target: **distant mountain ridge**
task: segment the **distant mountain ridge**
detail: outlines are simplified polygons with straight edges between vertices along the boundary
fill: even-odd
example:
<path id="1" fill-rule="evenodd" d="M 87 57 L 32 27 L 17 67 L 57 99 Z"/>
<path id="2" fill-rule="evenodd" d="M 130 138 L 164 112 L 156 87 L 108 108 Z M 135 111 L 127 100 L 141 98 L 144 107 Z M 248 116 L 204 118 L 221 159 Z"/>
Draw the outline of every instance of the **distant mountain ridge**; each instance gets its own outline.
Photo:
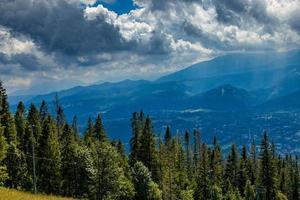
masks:
<path id="1" fill-rule="evenodd" d="M 300 50 L 296 50 L 294 51 L 278 53 L 277 52 L 267 53 L 236 54 L 227 55 L 193 65 L 182 70 L 162 77 L 157 81 L 162 82 L 179 82 L 188 86 L 196 92 L 202 92 L 216 87 L 220 85 L 229 84 L 249 90 L 256 90 L 264 88 L 270 88 L 284 78 L 291 72 L 292 68 L 300 69 Z"/>
<path id="2" fill-rule="evenodd" d="M 160 78 L 154 81 L 138 80 L 127 80 L 115 83 L 106 83 L 88 86 L 80 86 L 65 90 L 32 97 L 18 97 L 14 99 L 24 100 L 27 105 L 33 102 L 38 105 L 42 100 L 46 100 L 50 110 L 53 110 L 53 96 L 58 95 L 68 120 L 71 120 L 73 116 L 77 116 L 83 132 L 88 117 L 94 117 L 101 112 L 107 131 L 112 138 L 120 138 L 125 141 L 129 141 L 130 131 L 129 120 L 132 112 L 142 110 L 154 117 L 155 126 L 159 128 L 169 124 L 179 130 L 188 128 L 199 127 L 210 134 L 214 131 L 244 134 L 247 126 L 256 126 L 255 130 L 263 130 L 264 126 L 270 126 L 266 122 L 263 114 L 286 110 L 291 114 L 291 119 L 285 122 L 291 122 L 295 116 L 291 113 L 300 111 L 300 50 L 281 53 L 239 54 L 227 55 L 194 65 L 185 69 Z M 276 128 L 280 123 L 281 117 L 277 117 L 275 130 L 279 132 L 280 128 Z M 296 125 L 292 124 L 289 132 L 297 131 Z M 228 140 L 223 134 L 224 140 Z"/>
<path id="3" fill-rule="evenodd" d="M 215 77 L 216 76 L 222 75 L 222 76 L 231 74 L 244 73 L 245 71 L 264 70 L 282 68 L 285 66 L 296 64 L 299 64 L 300 60 L 300 50 L 295 50 L 293 51 L 284 52 L 250 53 L 238 53 L 217 57 L 211 60 L 198 63 L 176 72 L 162 77 L 157 80 L 162 81 L 183 81 L 187 79 Z"/>
<path id="4" fill-rule="evenodd" d="M 105 113 L 113 119 L 115 115 L 110 113 L 117 113 L 118 110 L 125 110 L 117 115 L 125 116 L 136 110 L 145 109 L 154 111 L 162 109 L 173 110 L 177 110 L 195 108 L 206 108 L 216 110 L 236 110 L 250 108 L 255 105 L 292 93 L 300 89 L 300 49 L 295 51 L 285 52 L 252 53 L 248 54 L 243 53 L 227 55 L 193 65 L 182 70 L 162 77 L 155 81 L 137 80 L 125 80 L 120 82 L 114 83 L 107 82 L 102 84 L 87 86 L 79 86 L 69 89 L 44 95 L 40 95 L 31 97 L 15 97 L 16 100 L 23 100 L 28 103 L 32 102 L 39 103 L 43 100 L 51 103 L 57 93 L 70 119 L 72 115 L 83 115 L 83 118 L 89 116 L 94 116 L 99 112 Z M 226 91 L 225 96 L 218 96 L 221 89 Z"/>

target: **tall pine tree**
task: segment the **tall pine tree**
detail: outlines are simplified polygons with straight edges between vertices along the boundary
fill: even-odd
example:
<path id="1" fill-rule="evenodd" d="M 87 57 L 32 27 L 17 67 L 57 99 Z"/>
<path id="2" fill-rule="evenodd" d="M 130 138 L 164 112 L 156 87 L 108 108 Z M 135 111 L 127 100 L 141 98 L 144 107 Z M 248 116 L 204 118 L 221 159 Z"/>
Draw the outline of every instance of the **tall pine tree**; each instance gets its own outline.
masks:
<path id="1" fill-rule="evenodd" d="M 40 106 L 40 108 L 39 113 L 41 122 L 43 123 L 47 118 L 50 114 L 49 115 L 48 107 L 45 101 L 43 100 Z"/>
<path id="2" fill-rule="evenodd" d="M 3 129 L 0 125 L 0 186 L 2 186 L 6 180 L 7 178 L 7 171 L 6 167 L 3 162 L 4 158 L 5 159 L 7 152 L 7 143 L 5 138 L 3 134 Z"/>
<path id="3" fill-rule="evenodd" d="M 141 142 L 141 137 L 143 125 L 141 121 L 141 120 L 140 116 L 138 112 L 134 112 L 132 115 L 131 122 L 132 136 L 130 140 L 130 144 L 131 152 L 129 157 L 130 161 L 130 164 L 133 165 L 138 159 L 138 155 L 140 150 Z"/>
<path id="4" fill-rule="evenodd" d="M 234 187 L 236 187 L 238 184 L 238 167 L 239 159 L 236 146 L 234 143 L 231 147 L 230 153 L 229 154 L 227 158 L 224 177 L 225 182 L 227 180 L 229 180 L 231 185 Z"/>
<path id="5" fill-rule="evenodd" d="M 199 169 L 199 174 L 197 174 L 196 187 L 194 198 L 196 200 L 205 200 L 210 198 L 210 191 L 211 183 L 209 178 L 210 176 L 209 154 L 208 151 L 207 146 L 204 144 L 203 144 L 200 153 L 201 151 L 201 154 L 200 159 L 201 157 Z"/>
<path id="6" fill-rule="evenodd" d="M 61 156 L 60 147 L 57 130 L 54 122 L 50 116 L 48 116 L 43 126 L 42 135 L 40 139 L 40 146 L 38 155 L 40 159 L 38 161 L 38 188 L 47 193 L 59 193 L 61 185 Z"/>
<path id="7" fill-rule="evenodd" d="M 152 122 L 149 116 L 146 119 L 145 123 L 141 137 L 141 142 L 140 151 L 138 156 L 138 160 L 142 162 L 148 168 L 151 173 L 154 180 L 157 181 L 159 180 L 158 169 L 159 169 L 157 156 L 156 145 L 155 134 L 154 136 Z"/>
<path id="8" fill-rule="evenodd" d="M 222 161 L 222 157 L 221 148 L 218 142 L 216 137 L 214 137 L 213 144 L 213 148 L 210 157 L 210 162 L 211 174 L 210 172 L 211 177 L 210 177 L 213 182 L 214 182 L 215 186 L 221 187 L 223 170 Z"/>
<path id="9" fill-rule="evenodd" d="M 263 138 L 261 143 L 260 158 L 261 161 L 260 166 L 260 171 L 259 173 L 260 177 L 260 181 L 261 191 L 259 195 L 266 199 L 267 200 L 275 199 L 276 195 L 276 181 L 274 164 L 273 162 L 271 148 L 268 138 L 267 133 L 264 133 Z"/>
<path id="10" fill-rule="evenodd" d="M 69 125 L 65 125 L 62 136 L 63 135 L 61 143 L 62 143 L 61 162 L 61 168 L 62 182 L 63 194 L 69 196 L 74 196 L 76 193 L 76 185 L 79 180 L 77 174 L 78 172 L 77 165 L 80 165 L 80 163 L 77 163 L 77 158 L 76 160 L 77 154 L 78 145 L 76 142 L 74 134 L 72 129 Z"/>
<path id="11" fill-rule="evenodd" d="M 97 140 L 98 141 L 103 142 L 107 140 L 106 134 L 104 128 L 104 126 L 102 122 L 101 116 L 102 115 L 98 114 L 94 127 L 94 129 L 93 138 Z"/>

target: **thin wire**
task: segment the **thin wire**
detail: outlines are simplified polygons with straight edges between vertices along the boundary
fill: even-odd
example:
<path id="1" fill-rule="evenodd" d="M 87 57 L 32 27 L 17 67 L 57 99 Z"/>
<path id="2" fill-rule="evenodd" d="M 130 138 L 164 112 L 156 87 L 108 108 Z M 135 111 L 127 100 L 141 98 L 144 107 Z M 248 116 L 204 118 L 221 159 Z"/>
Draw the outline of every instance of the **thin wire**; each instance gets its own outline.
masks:
<path id="1" fill-rule="evenodd" d="M 36 157 L 35 155 L 35 159 L 44 160 L 55 162 L 64 163 L 62 164 L 67 164 L 76 165 L 80 163 L 78 162 L 69 162 L 56 160 L 48 158 L 40 157 Z M 6 154 L 14 155 L 18 155 L 20 154 L 14 153 L 6 152 Z M 24 156 L 29 158 L 33 158 L 33 156 L 28 155 L 24 155 Z"/>

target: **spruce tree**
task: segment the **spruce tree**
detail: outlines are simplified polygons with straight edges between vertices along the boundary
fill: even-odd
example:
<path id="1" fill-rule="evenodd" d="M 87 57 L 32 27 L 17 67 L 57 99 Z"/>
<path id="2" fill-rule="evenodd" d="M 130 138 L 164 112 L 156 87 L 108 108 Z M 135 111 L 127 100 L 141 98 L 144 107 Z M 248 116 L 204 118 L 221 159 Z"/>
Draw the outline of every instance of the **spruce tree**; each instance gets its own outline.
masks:
<path id="1" fill-rule="evenodd" d="M 29 171 L 29 166 L 27 165 L 26 150 L 27 141 L 26 140 L 26 123 L 27 125 L 26 119 L 25 112 L 25 107 L 23 102 L 19 102 L 15 116 L 15 122 L 17 134 L 17 147 L 20 151 L 20 156 L 19 161 L 21 162 L 17 164 L 21 167 L 22 167 L 20 174 L 20 184 L 22 188 L 26 188 L 27 190 L 30 186 L 31 178 L 31 171 Z"/>
<path id="2" fill-rule="evenodd" d="M 6 139 L 3 134 L 3 127 L 0 126 L 0 164 L 1 162 L 6 156 L 7 144 Z"/>
<path id="3" fill-rule="evenodd" d="M 25 107 L 23 103 L 24 102 L 19 102 L 15 116 L 15 122 L 17 134 L 18 144 L 20 149 L 23 151 L 25 147 L 25 140 L 24 142 L 25 136 L 25 127 L 26 123 L 25 112 Z"/>
<path id="4" fill-rule="evenodd" d="M 47 118 L 50 114 L 49 115 L 48 107 L 45 101 L 43 100 L 40 106 L 39 115 L 41 123 L 43 123 Z"/>
<path id="5" fill-rule="evenodd" d="M 239 164 L 238 179 L 238 184 L 239 190 L 241 194 L 244 194 L 244 190 L 246 185 L 247 180 L 249 179 L 248 177 L 248 173 L 247 169 L 248 159 L 247 150 L 245 145 L 243 145 L 242 150 L 241 156 Z"/>
<path id="6" fill-rule="evenodd" d="M 11 132 L 12 124 L 12 117 L 9 111 L 9 107 L 8 98 L 6 93 L 6 89 L 2 86 L 2 82 L 0 80 L 0 120 L 1 124 L 4 129 L 4 135 L 6 138 L 8 142 L 8 143 L 16 139 L 16 134 Z"/>
<path id="7" fill-rule="evenodd" d="M 1 122 L 0 126 L 4 127 L 3 128 L 3 133 L 6 139 L 8 144 L 12 143 L 16 144 L 17 142 L 17 136 L 14 119 L 9 110 L 9 106 L 8 99 L 6 92 L 6 89 L 2 86 L 2 82 L 0 80 L 0 124 Z"/>
<path id="8" fill-rule="evenodd" d="M 199 167 L 200 153 L 201 146 L 200 135 L 200 131 L 195 129 L 193 133 L 194 140 L 193 145 L 194 146 L 193 149 L 193 163 L 194 171 L 196 174 Z"/>
<path id="9" fill-rule="evenodd" d="M 165 149 L 162 138 L 161 139 L 161 134 L 159 134 L 158 141 L 158 157 L 159 173 L 159 180 L 158 182 L 160 190 L 163 191 L 164 189 L 164 183 L 165 161 L 164 155 L 165 153 Z"/>
<path id="10" fill-rule="evenodd" d="M 279 188 L 282 193 L 287 194 L 288 194 L 288 190 L 289 186 L 288 182 L 287 178 L 288 180 L 288 171 L 289 171 L 285 160 L 281 161 L 281 167 L 279 181 Z"/>
<path id="11" fill-rule="evenodd" d="M 209 199 L 210 195 L 210 191 L 211 183 L 209 177 L 210 172 L 209 157 L 207 146 L 204 144 L 203 143 L 201 150 L 201 154 L 200 159 L 201 157 L 199 169 L 199 174 L 197 174 L 196 187 L 194 198 L 196 200 L 204 200 Z"/>
<path id="12" fill-rule="evenodd" d="M 40 114 L 38 110 L 37 109 L 34 104 L 31 104 L 29 108 L 27 119 L 28 123 L 28 127 L 27 131 L 31 131 L 27 133 L 28 136 L 32 134 L 34 140 L 34 144 L 37 150 L 39 149 L 40 138 L 42 134 L 42 128 L 40 118 Z M 31 132 L 33 133 L 30 133 Z"/>
<path id="13" fill-rule="evenodd" d="M 211 177 L 210 178 L 215 185 L 220 187 L 221 186 L 223 170 L 222 161 L 222 157 L 221 148 L 215 136 L 213 142 L 213 147 L 210 158 Z"/>
<path id="14" fill-rule="evenodd" d="M 159 180 L 158 169 L 156 145 L 155 137 L 153 131 L 152 123 L 150 117 L 147 117 L 146 119 L 141 138 L 141 142 L 140 151 L 138 155 L 138 160 L 142 162 L 148 168 L 151 173 L 154 180 L 157 181 Z"/>
<path id="15" fill-rule="evenodd" d="M 190 197 L 188 196 L 193 196 L 193 191 L 192 193 L 191 185 L 188 174 L 186 171 L 185 160 L 185 154 L 180 135 L 178 135 L 172 139 L 172 151 L 173 167 L 172 184 L 172 188 L 173 194 L 172 199 L 180 199 L 182 196 L 182 194 L 186 194 L 188 195 L 186 199 Z"/>
<path id="16" fill-rule="evenodd" d="M 185 143 L 186 160 L 186 168 L 188 175 L 189 173 L 189 178 L 191 178 L 191 159 L 190 144 L 190 135 L 188 130 L 186 130 L 184 139 Z"/>
<path id="17" fill-rule="evenodd" d="M 94 126 L 93 122 L 91 118 L 89 118 L 88 121 L 86 130 L 84 134 L 84 140 L 85 144 L 90 145 L 91 145 L 91 144 L 93 140 Z"/>
<path id="18" fill-rule="evenodd" d="M 231 147 L 231 148 L 230 152 L 227 158 L 225 170 L 225 175 L 224 179 L 227 180 L 227 179 L 230 180 L 230 184 L 234 187 L 236 187 L 238 184 L 238 166 L 239 158 L 237 152 L 236 146 L 234 143 Z"/>
<path id="19" fill-rule="evenodd" d="M 24 146 L 23 153 L 25 157 L 26 162 L 27 174 L 26 172 L 27 178 L 27 179 L 24 183 L 24 188 L 30 190 L 28 189 L 33 189 L 33 183 L 37 180 L 34 180 L 33 173 L 33 155 L 36 159 L 38 156 L 38 154 L 40 146 L 40 139 L 42 135 L 42 128 L 40 118 L 40 114 L 38 110 L 35 105 L 31 103 L 29 108 L 25 125 Z M 36 163 L 37 163 L 37 159 L 36 160 L 35 158 Z M 36 168 L 38 168 L 37 164 Z"/>
<path id="20" fill-rule="evenodd" d="M 115 147 L 116 147 L 116 149 L 121 158 L 123 162 L 127 162 L 126 154 L 125 150 L 124 145 L 121 140 L 118 140 Z"/>
<path id="21" fill-rule="evenodd" d="M 18 145 L 16 128 L 15 125 L 15 121 L 11 113 L 4 113 L 5 117 L 0 121 L 4 123 L 1 124 L 4 125 L 4 135 L 6 139 L 8 145 L 7 148 L 6 156 L 3 162 L 5 163 L 8 176 L 8 177 L 5 184 L 9 187 L 14 188 L 16 188 L 20 186 L 25 172 L 25 161 L 21 151 L 18 149 L 17 145 Z"/>
<path id="22" fill-rule="evenodd" d="M 161 173 L 163 173 L 162 175 L 164 180 L 163 181 L 163 198 L 166 199 L 171 199 L 175 198 L 174 184 L 174 180 L 176 175 L 175 169 L 176 157 L 176 140 L 172 139 L 171 136 L 171 132 L 169 127 L 167 127 L 165 133 L 164 138 L 163 151 L 160 153 L 163 153 L 163 159 L 161 160 L 163 169 Z"/>
<path id="23" fill-rule="evenodd" d="M 256 178 L 258 175 L 258 165 L 256 149 L 255 141 L 253 140 L 251 144 L 250 151 L 250 156 L 248 164 L 248 176 L 252 184 L 254 184 L 256 183 L 256 179 L 258 178 Z"/>
<path id="24" fill-rule="evenodd" d="M 107 140 L 106 134 L 104 128 L 100 114 L 98 114 L 94 127 L 93 138 L 97 140 L 98 141 L 103 142 Z"/>
<path id="25" fill-rule="evenodd" d="M 72 129 L 69 125 L 65 125 L 63 132 L 62 145 L 63 146 L 61 154 L 61 168 L 62 182 L 63 194 L 68 196 L 72 196 L 76 194 L 76 185 L 79 180 L 77 177 L 77 165 L 80 165 L 78 164 L 76 159 L 77 155 L 77 150 L 78 146 L 76 142 L 74 134 Z"/>
<path id="26" fill-rule="evenodd" d="M 130 161 L 131 166 L 132 165 L 137 161 L 139 152 L 140 150 L 141 140 L 142 128 L 142 123 L 140 119 L 139 113 L 135 112 L 132 115 L 131 122 L 132 136 L 130 140 L 130 144 L 131 152 L 129 157 Z"/>
<path id="27" fill-rule="evenodd" d="M 164 141 L 166 146 L 169 147 L 170 147 L 171 143 L 171 137 L 172 139 L 170 127 L 168 125 L 165 132 Z"/>
<path id="28" fill-rule="evenodd" d="M 24 185 L 23 184 L 25 179 L 26 173 L 26 161 L 24 156 L 22 156 L 22 152 L 18 149 L 16 143 L 10 143 L 8 144 L 7 153 L 6 157 L 4 161 L 6 165 L 7 173 L 8 177 L 5 184 L 9 187 L 12 188 L 17 188 Z"/>
<path id="29" fill-rule="evenodd" d="M 66 119 L 63 108 L 60 103 L 59 98 L 57 92 L 54 99 L 54 103 L 56 114 L 56 126 L 59 139 L 60 138 L 62 137 L 63 128 L 66 123 Z"/>
<path id="30" fill-rule="evenodd" d="M 50 116 L 48 116 L 44 123 L 42 133 L 40 140 L 40 146 L 38 154 L 39 159 L 38 162 L 38 188 L 47 193 L 59 193 L 60 189 L 61 177 L 61 156 L 60 147 L 57 130 L 54 122 Z"/>
<path id="31" fill-rule="evenodd" d="M 272 158 L 272 154 L 271 149 L 268 138 L 267 133 L 264 133 L 263 138 L 261 143 L 260 160 L 261 160 L 260 167 L 260 174 L 259 172 L 260 178 L 260 185 L 262 190 L 260 195 L 261 195 L 267 200 L 275 199 L 276 195 L 276 182 L 274 164 Z"/>
<path id="32" fill-rule="evenodd" d="M 78 124 L 78 121 L 77 116 L 74 116 L 72 120 L 72 127 L 75 137 L 76 140 L 79 141 L 80 141 L 80 128 Z"/>
<path id="33" fill-rule="evenodd" d="M 4 135 L 6 139 L 8 144 L 12 143 L 16 145 L 17 145 L 17 133 L 15 123 L 14 117 L 10 114 L 12 113 L 8 113 L 5 118 L 1 119 L 6 121 L 5 122 L 3 121 L 2 125 L 4 128 Z"/>
<path id="34" fill-rule="evenodd" d="M 4 183 L 8 177 L 7 172 L 6 166 L 4 165 L 3 161 L 6 157 L 7 153 L 7 143 L 5 138 L 3 134 L 3 129 L 0 125 L 0 186 L 3 186 Z M 1 85 L 1 81 L 0 83 Z"/>
<path id="35" fill-rule="evenodd" d="M 28 121 L 26 119 L 25 124 L 25 130 L 23 147 L 22 151 L 22 155 L 23 155 L 26 168 L 26 172 L 23 174 L 25 175 L 24 178 L 22 185 L 23 189 L 29 190 L 33 189 L 33 153 L 35 158 L 37 157 L 37 142 L 35 142 L 35 139 L 33 135 L 33 130 Z"/>

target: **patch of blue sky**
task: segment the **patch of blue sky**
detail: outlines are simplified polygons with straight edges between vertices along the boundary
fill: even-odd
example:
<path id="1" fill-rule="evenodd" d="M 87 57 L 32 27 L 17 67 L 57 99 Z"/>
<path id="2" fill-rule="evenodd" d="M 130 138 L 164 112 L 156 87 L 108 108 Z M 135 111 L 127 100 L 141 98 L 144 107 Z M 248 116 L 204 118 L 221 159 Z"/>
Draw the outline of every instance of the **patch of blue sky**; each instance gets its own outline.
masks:
<path id="1" fill-rule="evenodd" d="M 134 6 L 133 0 L 100 0 L 102 1 L 98 1 L 94 6 L 101 4 L 106 8 L 109 10 L 113 11 L 120 15 L 126 13 L 130 12 L 130 11 L 138 8 L 135 4 Z"/>

